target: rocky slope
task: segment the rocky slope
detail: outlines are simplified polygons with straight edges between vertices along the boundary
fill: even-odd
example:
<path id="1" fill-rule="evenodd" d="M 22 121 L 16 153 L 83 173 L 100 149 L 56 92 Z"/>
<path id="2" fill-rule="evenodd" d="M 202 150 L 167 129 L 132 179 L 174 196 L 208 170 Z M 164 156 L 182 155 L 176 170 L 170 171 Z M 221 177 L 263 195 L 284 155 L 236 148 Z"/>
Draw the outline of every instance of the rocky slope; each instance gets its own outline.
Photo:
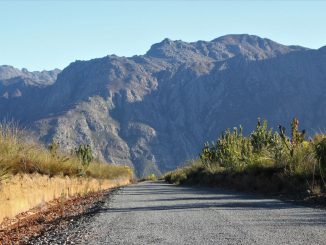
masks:
<path id="1" fill-rule="evenodd" d="M 29 118 L 29 114 L 33 112 L 25 110 L 26 105 L 31 105 L 34 103 L 40 103 L 42 95 L 40 92 L 44 88 L 53 84 L 56 80 L 57 76 L 61 71 L 57 69 L 50 71 L 34 72 L 30 72 L 26 69 L 20 70 L 11 66 L 5 65 L 0 66 L 0 111 L 2 119 L 24 121 Z"/>
<path id="2" fill-rule="evenodd" d="M 241 124 L 249 130 L 253 127 L 258 116 L 267 118 L 275 128 L 279 123 L 286 124 L 295 116 L 299 117 L 301 124 L 311 133 L 323 129 L 326 122 L 326 48 L 312 50 L 297 46 L 285 46 L 270 40 L 248 35 L 227 35 L 208 42 L 202 41 L 190 43 L 166 39 L 159 43 L 153 45 L 145 55 L 127 58 L 114 55 L 88 61 L 77 61 L 71 64 L 61 72 L 53 84 L 57 70 L 43 76 L 47 82 L 21 82 L 28 89 L 19 96 L 14 91 L 4 95 L 9 89 L 7 81 L 11 78 L 0 70 L 0 109 L 1 115 L 9 114 L 33 130 L 42 141 L 47 142 L 54 138 L 66 149 L 70 149 L 81 143 L 91 144 L 98 158 L 120 164 L 127 164 L 135 167 L 139 175 L 172 169 L 185 160 L 196 157 L 203 143 L 208 140 L 214 140 L 223 129 Z"/>

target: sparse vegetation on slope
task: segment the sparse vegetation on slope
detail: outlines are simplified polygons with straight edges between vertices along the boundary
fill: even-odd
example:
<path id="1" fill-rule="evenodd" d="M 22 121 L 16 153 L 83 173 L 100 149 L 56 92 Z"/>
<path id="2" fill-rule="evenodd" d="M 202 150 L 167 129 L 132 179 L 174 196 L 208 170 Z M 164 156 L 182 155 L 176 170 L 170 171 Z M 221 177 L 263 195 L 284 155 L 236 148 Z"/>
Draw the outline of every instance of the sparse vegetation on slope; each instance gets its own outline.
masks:
<path id="1" fill-rule="evenodd" d="M 299 121 L 295 118 L 291 124 L 291 137 L 286 136 L 285 131 L 285 127 L 279 125 L 279 133 L 268 128 L 267 121 L 261 122 L 259 118 L 256 128 L 248 137 L 243 135 L 242 128 L 227 129 L 216 141 L 210 144 L 206 143 L 202 151 L 198 160 L 187 166 L 176 170 L 165 175 L 165 180 L 171 183 L 184 184 L 195 184 L 212 185 L 233 187 L 237 189 L 244 190 L 257 191 L 269 193 L 288 193 L 299 195 L 312 193 L 317 194 L 325 193 L 326 189 L 324 178 L 325 173 L 326 145 L 326 135 L 317 135 L 309 141 L 305 140 L 305 130 L 299 131 Z"/>
<path id="2" fill-rule="evenodd" d="M 90 177 L 103 179 L 121 177 L 127 177 L 131 178 L 132 174 L 132 170 L 126 166 L 115 165 L 97 162 L 98 161 L 93 160 L 89 147 L 83 145 L 76 149 L 76 154 L 69 154 L 62 153 L 58 147 L 54 142 L 47 148 L 42 145 L 37 143 L 32 140 L 27 139 L 28 137 L 21 131 L 11 124 L 0 124 L 0 178 L 2 178 L 9 174 L 28 173 L 26 174 L 37 173 L 50 176 L 67 176 L 72 177 L 77 176 Z"/>

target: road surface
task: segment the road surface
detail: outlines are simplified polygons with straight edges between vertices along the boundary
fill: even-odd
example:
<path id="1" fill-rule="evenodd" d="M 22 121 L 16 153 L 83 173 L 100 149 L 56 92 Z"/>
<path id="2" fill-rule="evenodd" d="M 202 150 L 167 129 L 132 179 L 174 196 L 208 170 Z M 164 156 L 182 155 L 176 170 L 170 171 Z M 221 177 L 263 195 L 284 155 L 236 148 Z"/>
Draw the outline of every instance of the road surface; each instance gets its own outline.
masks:
<path id="1" fill-rule="evenodd" d="M 238 244 L 278 244 L 326 244 L 326 210 L 316 209 L 298 206 L 273 199 L 263 199 L 255 196 L 228 191 L 206 188 L 181 187 L 167 184 L 163 182 L 145 182 L 124 187 L 110 197 L 96 214 L 89 219 L 84 225 L 70 229 L 70 235 L 66 236 L 66 243 L 95 244 Z"/>

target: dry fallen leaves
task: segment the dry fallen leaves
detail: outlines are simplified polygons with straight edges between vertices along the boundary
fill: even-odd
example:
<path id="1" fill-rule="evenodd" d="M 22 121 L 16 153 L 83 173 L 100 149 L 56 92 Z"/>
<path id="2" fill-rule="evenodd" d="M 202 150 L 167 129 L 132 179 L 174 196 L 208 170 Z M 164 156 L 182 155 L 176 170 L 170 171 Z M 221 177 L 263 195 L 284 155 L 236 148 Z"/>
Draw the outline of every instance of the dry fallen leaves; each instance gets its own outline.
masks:
<path id="1" fill-rule="evenodd" d="M 29 238 L 39 236 L 44 231 L 53 228 L 60 223 L 63 219 L 81 214 L 85 212 L 95 203 L 101 200 L 107 191 L 101 191 L 99 192 L 90 193 L 84 196 L 78 196 L 64 201 L 60 198 L 50 202 L 40 207 L 38 207 L 18 215 L 12 219 L 6 219 L 0 225 L 0 244 L 6 245 L 7 244 L 23 244 L 27 242 Z"/>

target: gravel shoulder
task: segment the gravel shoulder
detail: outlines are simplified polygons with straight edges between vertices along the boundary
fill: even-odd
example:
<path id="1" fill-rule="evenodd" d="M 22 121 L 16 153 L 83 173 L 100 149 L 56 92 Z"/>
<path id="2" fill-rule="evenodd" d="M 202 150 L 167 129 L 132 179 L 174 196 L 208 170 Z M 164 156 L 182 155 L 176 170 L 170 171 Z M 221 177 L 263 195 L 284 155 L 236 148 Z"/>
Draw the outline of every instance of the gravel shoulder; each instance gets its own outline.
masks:
<path id="1" fill-rule="evenodd" d="M 208 188 L 181 187 L 160 182 L 143 182 L 122 188 L 109 195 L 90 212 L 69 222 L 63 227 L 48 231 L 36 240 L 31 241 L 30 244 L 160 244 L 326 244 L 326 211 L 292 204 L 274 199 L 263 198 L 252 195 L 223 190 Z"/>

